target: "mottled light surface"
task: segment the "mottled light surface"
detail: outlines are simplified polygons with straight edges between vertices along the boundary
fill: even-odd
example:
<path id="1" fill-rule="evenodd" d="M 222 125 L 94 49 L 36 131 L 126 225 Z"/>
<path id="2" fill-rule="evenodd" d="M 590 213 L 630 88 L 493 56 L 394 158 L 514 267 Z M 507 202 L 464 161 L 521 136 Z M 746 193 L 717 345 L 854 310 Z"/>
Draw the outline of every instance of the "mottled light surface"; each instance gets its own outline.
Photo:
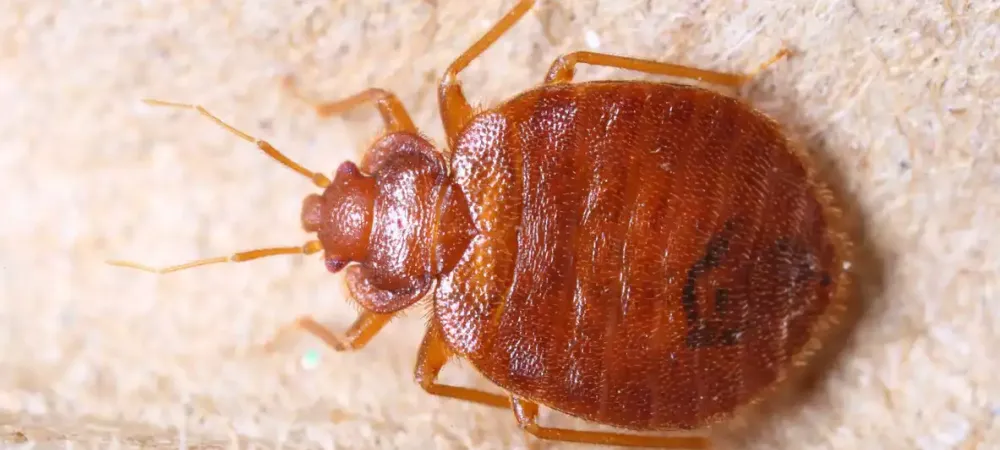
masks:
<path id="1" fill-rule="evenodd" d="M 60 449 L 66 440 L 96 448 L 132 447 L 161 448 L 240 441 L 275 448 L 379 448 L 502 449 L 528 446 L 510 413 L 427 396 L 412 381 L 413 362 L 423 327 L 423 309 L 393 322 L 362 353 L 329 355 L 314 339 L 291 334 L 271 356 L 260 349 L 279 327 L 303 313 L 343 330 L 355 317 L 339 276 L 328 276 L 317 258 L 287 257 L 158 276 L 103 265 L 108 257 L 163 265 L 260 246 L 298 245 L 308 238 L 299 228 L 299 207 L 313 185 L 194 113 L 140 106 L 140 97 L 200 102 L 241 129 L 269 140 L 308 167 L 331 173 L 344 158 L 357 158 L 377 130 L 378 118 L 369 108 L 342 119 L 321 120 L 280 90 L 279 76 L 294 72 L 306 90 L 331 99 L 375 84 L 398 92 L 421 128 L 438 143 L 443 141 L 435 97 L 436 80 L 450 62 L 512 4 L 506 2 L 406 1 L 128 2 L 8 0 L 0 12 L 0 264 L 0 438 L 13 442 L 27 438 Z M 773 54 L 783 41 L 798 53 L 743 93 L 831 164 L 866 220 L 866 244 L 883 263 L 863 265 L 870 306 L 844 352 L 809 394 L 769 419 L 752 419 L 750 429 L 722 430 L 718 448 L 992 448 L 1000 446 L 1000 365 L 994 356 L 1000 340 L 1000 171 L 1000 2 L 987 1 L 891 2 L 579 1 L 547 1 L 461 76 L 470 99 L 490 103 L 541 81 L 552 60 L 565 51 L 588 48 L 721 69 L 750 69 Z M 446 368 L 443 379 L 470 386 L 482 383 L 468 365 Z M 583 78 L 633 76 L 617 71 L 583 68 Z M 311 351 L 323 351 L 317 368 L 302 367 Z M 542 421 L 574 424 L 551 414 Z"/>

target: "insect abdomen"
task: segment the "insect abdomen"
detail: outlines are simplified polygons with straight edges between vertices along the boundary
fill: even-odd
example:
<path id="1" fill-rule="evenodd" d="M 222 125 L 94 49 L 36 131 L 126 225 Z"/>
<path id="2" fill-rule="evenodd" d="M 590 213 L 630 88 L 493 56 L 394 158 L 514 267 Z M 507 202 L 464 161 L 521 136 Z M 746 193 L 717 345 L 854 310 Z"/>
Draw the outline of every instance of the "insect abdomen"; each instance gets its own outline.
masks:
<path id="1" fill-rule="evenodd" d="M 444 278 L 436 301 L 438 321 L 450 343 L 473 362 L 485 376 L 507 390 L 577 416 L 629 428 L 694 427 L 728 413 L 777 379 L 781 367 L 802 348 L 808 329 L 828 309 L 832 274 L 822 271 L 837 258 L 825 228 L 825 221 L 799 161 L 785 147 L 776 127 L 737 102 L 702 90 L 660 84 L 604 82 L 539 88 L 477 117 L 459 140 L 453 163 L 456 181 L 466 190 L 479 230 L 485 230 L 453 273 Z"/>

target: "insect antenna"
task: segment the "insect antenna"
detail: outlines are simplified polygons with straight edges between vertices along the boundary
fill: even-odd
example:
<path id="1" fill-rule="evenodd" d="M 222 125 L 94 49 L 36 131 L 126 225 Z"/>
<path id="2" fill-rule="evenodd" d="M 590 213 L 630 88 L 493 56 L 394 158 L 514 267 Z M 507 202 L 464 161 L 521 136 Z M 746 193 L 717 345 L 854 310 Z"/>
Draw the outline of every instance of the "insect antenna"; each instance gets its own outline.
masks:
<path id="1" fill-rule="evenodd" d="M 256 249 L 235 253 L 231 255 L 195 260 L 177 265 L 160 268 L 151 267 L 131 261 L 115 260 L 106 261 L 111 265 L 135 269 L 155 273 L 163 274 L 213 264 L 232 262 L 242 262 L 265 257 L 280 255 L 312 254 L 322 250 L 322 244 L 317 239 L 300 246 L 281 247 Z M 223 121 L 200 105 L 181 103 L 152 99 L 143 99 L 144 103 L 154 106 L 159 106 L 193 110 L 208 118 L 223 128 L 242 139 L 255 145 L 266 154 L 283 165 L 310 179 L 314 185 L 320 188 L 325 188 L 330 184 L 330 180 L 324 175 L 311 171 L 296 163 L 276 149 L 269 143 L 245 133 Z"/>
<path id="2" fill-rule="evenodd" d="M 322 174 L 310 171 L 292 160 L 273 147 L 270 143 L 252 136 L 239 130 L 223 121 L 200 105 L 180 103 L 151 99 L 143 99 L 144 103 L 151 105 L 193 110 L 208 118 L 220 126 L 224 128 L 240 138 L 257 146 L 262 151 L 283 165 L 297 172 L 310 179 L 318 188 L 325 188 L 330 184 L 330 180 Z"/>
<path id="3" fill-rule="evenodd" d="M 168 267 L 156 268 L 129 261 L 116 260 L 106 261 L 111 265 L 135 269 L 153 273 L 163 274 L 213 264 L 233 262 L 243 262 L 260 258 L 281 255 L 309 255 L 322 250 L 322 244 L 317 240 L 312 240 L 301 246 L 267 248 L 257 249 L 235 253 L 231 255 L 196 260 Z"/>

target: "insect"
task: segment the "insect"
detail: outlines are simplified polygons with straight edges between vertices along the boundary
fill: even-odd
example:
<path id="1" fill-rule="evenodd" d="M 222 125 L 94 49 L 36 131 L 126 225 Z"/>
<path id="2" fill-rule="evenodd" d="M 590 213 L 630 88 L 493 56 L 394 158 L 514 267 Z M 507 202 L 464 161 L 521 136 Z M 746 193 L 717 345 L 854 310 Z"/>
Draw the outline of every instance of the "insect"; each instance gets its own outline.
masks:
<path id="1" fill-rule="evenodd" d="M 847 305 L 852 245 L 841 228 L 836 199 L 818 178 L 806 154 L 789 143 L 775 122 L 738 100 L 692 85 L 649 81 L 572 82 L 577 64 L 591 64 L 739 87 L 756 74 L 723 73 L 647 60 L 583 51 L 566 54 L 553 63 L 542 84 L 479 112 L 468 103 L 457 75 L 527 13 L 535 2 L 522 0 L 450 65 L 439 86 L 439 104 L 448 147 L 442 152 L 420 134 L 397 97 L 384 89 L 369 89 L 340 101 L 315 105 L 321 114 L 336 114 L 368 103 L 377 107 L 387 127 L 358 164 L 343 161 L 331 179 L 303 168 L 266 143 L 231 127 L 199 106 L 158 101 L 152 103 L 196 110 L 310 180 L 323 192 L 304 198 L 300 223 L 317 238 L 301 246 L 254 250 L 157 270 L 126 261 L 115 264 L 162 272 L 281 254 L 321 254 L 330 273 L 344 272 L 351 297 L 364 308 L 342 338 L 306 315 L 293 324 L 341 351 L 363 348 L 393 316 L 425 299 L 432 312 L 415 366 L 415 379 L 428 393 L 512 410 L 521 428 L 542 439 L 600 444 L 670 448 L 708 448 L 709 437 L 676 433 L 705 428 L 760 400 L 796 366 L 805 363 Z M 437 383 L 438 374 L 451 357 L 461 357 L 508 395 Z M 545 427 L 536 422 L 540 406 L 620 429 L 621 433 Z M 656 436 L 633 432 L 654 430 L 670 433 Z M 757 71 L 785 56 L 784 49 Z"/>

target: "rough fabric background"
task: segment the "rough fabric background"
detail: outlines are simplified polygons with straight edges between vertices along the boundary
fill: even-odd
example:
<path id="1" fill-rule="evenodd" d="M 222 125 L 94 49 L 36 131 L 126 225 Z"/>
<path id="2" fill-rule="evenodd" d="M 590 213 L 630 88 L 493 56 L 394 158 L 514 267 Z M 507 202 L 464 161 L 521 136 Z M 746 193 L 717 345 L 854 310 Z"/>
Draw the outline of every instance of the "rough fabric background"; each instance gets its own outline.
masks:
<path id="1" fill-rule="evenodd" d="M 434 88 L 445 67 L 510 7 L 511 1 L 408 0 L 166 1 L 5 0 L 0 12 L 0 435 L 5 447 L 90 448 L 262 447 L 267 448 L 570 448 L 524 439 L 510 412 L 430 397 L 411 380 L 424 318 L 415 313 L 393 323 L 361 353 L 335 355 L 305 335 L 292 336 L 272 355 L 259 349 L 278 327 L 305 313 L 343 330 L 354 318 L 338 276 L 329 276 L 317 258 L 288 257 L 206 268 L 161 277 L 103 265 L 109 257 L 168 264 L 260 246 L 297 245 L 307 239 L 298 222 L 300 202 L 312 185 L 193 112 L 142 107 L 142 96 L 201 103 L 236 126 L 269 141 L 309 167 L 329 173 L 345 158 L 357 159 L 379 125 L 369 107 L 345 118 L 322 120 L 280 91 L 278 77 L 293 72 L 310 93 L 332 99 L 375 84 L 398 92 L 421 129 L 442 142 Z M 862 219 L 867 262 L 861 265 L 866 308 L 855 330 L 826 371 L 784 407 L 719 428 L 718 448 L 941 449 L 1000 448 L 1000 266 L 1000 168 L 1000 2 L 994 0 L 545 1 L 461 77 L 471 98 L 486 105 L 540 82 L 551 61 L 565 51 L 589 48 L 725 70 L 753 68 L 785 43 L 796 52 L 740 93 L 782 122 L 822 160 Z M 446 368 L 445 380 L 483 386 L 467 365 Z M 584 68 L 583 78 L 637 76 L 619 71 Z M 312 350 L 322 355 L 315 368 L 301 361 Z M 543 418 L 551 423 L 574 423 L 553 414 Z"/>

